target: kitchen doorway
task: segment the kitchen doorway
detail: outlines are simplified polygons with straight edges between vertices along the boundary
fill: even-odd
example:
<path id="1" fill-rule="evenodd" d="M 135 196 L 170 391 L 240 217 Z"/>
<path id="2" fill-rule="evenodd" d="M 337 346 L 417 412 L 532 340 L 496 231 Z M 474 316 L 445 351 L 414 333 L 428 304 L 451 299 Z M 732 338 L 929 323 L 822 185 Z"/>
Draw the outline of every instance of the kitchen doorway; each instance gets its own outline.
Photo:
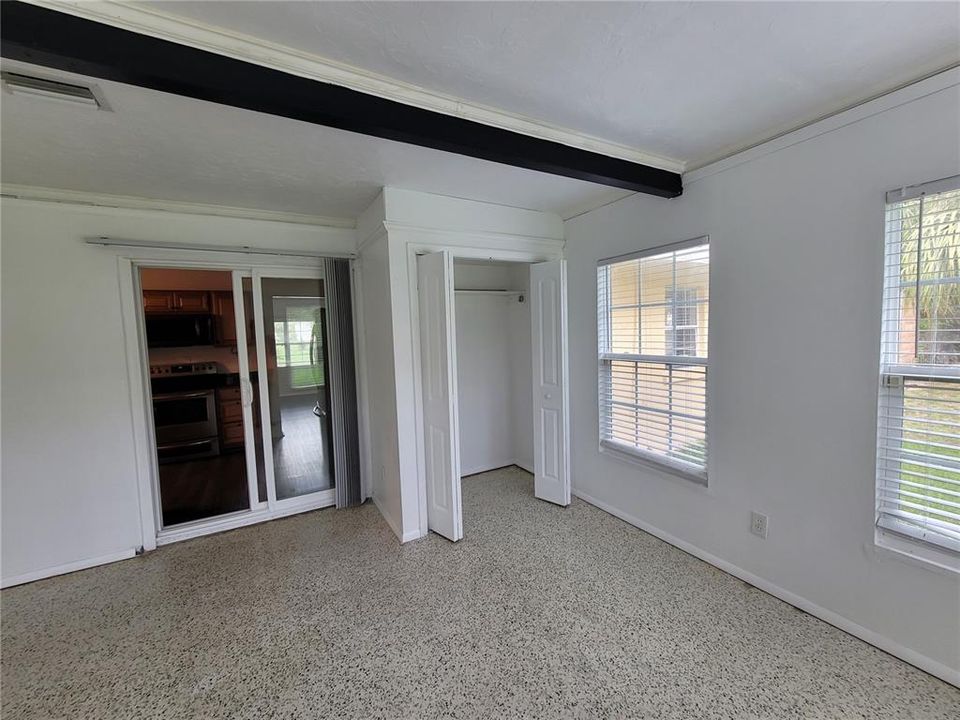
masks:
<path id="1" fill-rule="evenodd" d="M 135 292 L 139 301 L 144 354 L 149 373 L 149 407 L 158 544 L 335 504 L 334 417 L 330 409 L 336 400 L 330 378 L 330 337 L 323 269 L 198 268 L 138 265 Z"/>

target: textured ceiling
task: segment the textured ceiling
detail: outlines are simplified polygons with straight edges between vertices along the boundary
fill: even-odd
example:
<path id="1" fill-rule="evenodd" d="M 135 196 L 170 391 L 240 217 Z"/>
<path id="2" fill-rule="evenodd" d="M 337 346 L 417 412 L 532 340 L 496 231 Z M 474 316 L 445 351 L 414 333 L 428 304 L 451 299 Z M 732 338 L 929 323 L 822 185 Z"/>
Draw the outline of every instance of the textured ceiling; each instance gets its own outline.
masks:
<path id="1" fill-rule="evenodd" d="M 0 107 L 0 179 L 6 183 L 148 198 L 350 218 L 356 217 L 386 185 L 525 208 L 560 212 L 630 194 L 606 187 L 220 105 L 5 61 L 2 68 L 98 85 L 113 111 L 105 112 L 27 97 L 4 95 Z"/>
<path id="2" fill-rule="evenodd" d="M 420 86 L 590 134 L 695 166 L 958 61 L 960 3 L 512 3 L 150 2 L 155 9 L 319 55 Z M 99 84 L 114 112 L 98 112 L 10 95 L 2 97 L 0 177 L 4 183 L 353 218 L 387 185 L 569 215 L 627 194 L 605 187 L 117 84 L 87 80 Z M 26 67 L 37 74 L 69 78 L 67 74 Z"/>
<path id="3" fill-rule="evenodd" d="M 150 2 L 154 9 L 312 53 L 433 90 L 545 121 L 696 166 L 960 61 L 960 2 L 768 2 L 634 3 L 566 2 Z"/>

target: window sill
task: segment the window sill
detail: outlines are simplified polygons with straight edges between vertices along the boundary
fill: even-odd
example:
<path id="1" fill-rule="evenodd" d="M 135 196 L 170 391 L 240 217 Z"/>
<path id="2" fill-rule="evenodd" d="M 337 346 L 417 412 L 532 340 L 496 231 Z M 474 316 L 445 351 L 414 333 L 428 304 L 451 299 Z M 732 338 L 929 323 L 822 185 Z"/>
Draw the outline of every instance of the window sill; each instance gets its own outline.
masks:
<path id="1" fill-rule="evenodd" d="M 874 544 L 876 551 L 893 554 L 901 559 L 916 565 L 924 566 L 928 569 L 960 575 L 960 555 L 951 551 L 888 529 L 876 527 Z"/>
<path id="2" fill-rule="evenodd" d="M 673 462 L 666 458 L 634 449 L 626 445 L 607 440 L 600 440 L 599 451 L 604 454 L 623 462 L 638 465 L 687 480 L 706 488 L 708 484 L 708 479 L 706 471 L 701 471 L 680 462 Z"/>

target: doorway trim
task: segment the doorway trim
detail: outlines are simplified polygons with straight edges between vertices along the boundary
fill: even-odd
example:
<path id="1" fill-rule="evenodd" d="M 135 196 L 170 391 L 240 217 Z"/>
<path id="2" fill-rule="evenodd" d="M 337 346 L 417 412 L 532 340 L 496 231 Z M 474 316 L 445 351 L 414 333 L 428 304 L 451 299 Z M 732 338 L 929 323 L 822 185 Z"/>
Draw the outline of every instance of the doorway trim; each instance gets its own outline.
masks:
<path id="1" fill-rule="evenodd" d="M 423 431 L 422 372 L 420 344 L 419 290 L 417 280 L 417 256 L 424 253 L 449 251 L 455 260 L 466 259 L 531 264 L 564 258 L 563 241 L 548 238 L 492 233 L 480 233 L 432 230 L 425 232 L 423 228 L 414 228 L 387 221 L 385 225 L 391 237 L 399 237 L 405 242 L 407 263 L 410 322 L 410 338 L 412 354 L 414 397 L 419 524 L 420 538 L 428 534 L 426 477 L 425 470 L 425 449 Z M 565 377 L 565 393 L 569 398 L 569 379 Z M 569 364 L 569 350 L 564 347 L 564 360 Z M 569 448 L 569 427 L 566 439 Z M 430 240 L 423 239 L 432 236 Z"/>
<path id="2" fill-rule="evenodd" d="M 157 247 L 126 247 L 117 258 L 121 316 L 127 373 L 132 442 L 136 460 L 136 478 L 142 551 L 151 551 L 163 545 L 334 505 L 336 492 L 331 489 L 312 494 L 301 501 L 294 499 L 274 507 L 252 503 L 249 509 L 162 529 L 160 513 L 159 476 L 152 412 L 152 399 L 144 318 L 141 302 L 140 268 L 169 267 L 228 271 L 272 272 L 302 276 L 322 272 L 324 257 L 307 256 L 281 256 L 249 254 L 241 258 L 235 252 L 206 250 L 172 249 Z M 353 317 L 357 332 L 362 333 L 361 318 Z M 329 257 L 344 257 L 344 253 L 330 252 Z"/>

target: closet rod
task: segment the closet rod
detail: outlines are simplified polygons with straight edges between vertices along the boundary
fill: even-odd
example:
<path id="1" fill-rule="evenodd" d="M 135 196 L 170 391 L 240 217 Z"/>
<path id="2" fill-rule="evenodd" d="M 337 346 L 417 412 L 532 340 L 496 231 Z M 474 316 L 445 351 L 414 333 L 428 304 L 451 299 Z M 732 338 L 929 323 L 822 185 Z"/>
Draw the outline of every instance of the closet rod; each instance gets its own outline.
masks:
<path id="1" fill-rule="evenodd" d="M 488 289 L 455 289 L 454 292 L 460 294 L 485 295 L 511 296 L 515 295 L 517 296 L 524 295 L 525 291 Z"/>

